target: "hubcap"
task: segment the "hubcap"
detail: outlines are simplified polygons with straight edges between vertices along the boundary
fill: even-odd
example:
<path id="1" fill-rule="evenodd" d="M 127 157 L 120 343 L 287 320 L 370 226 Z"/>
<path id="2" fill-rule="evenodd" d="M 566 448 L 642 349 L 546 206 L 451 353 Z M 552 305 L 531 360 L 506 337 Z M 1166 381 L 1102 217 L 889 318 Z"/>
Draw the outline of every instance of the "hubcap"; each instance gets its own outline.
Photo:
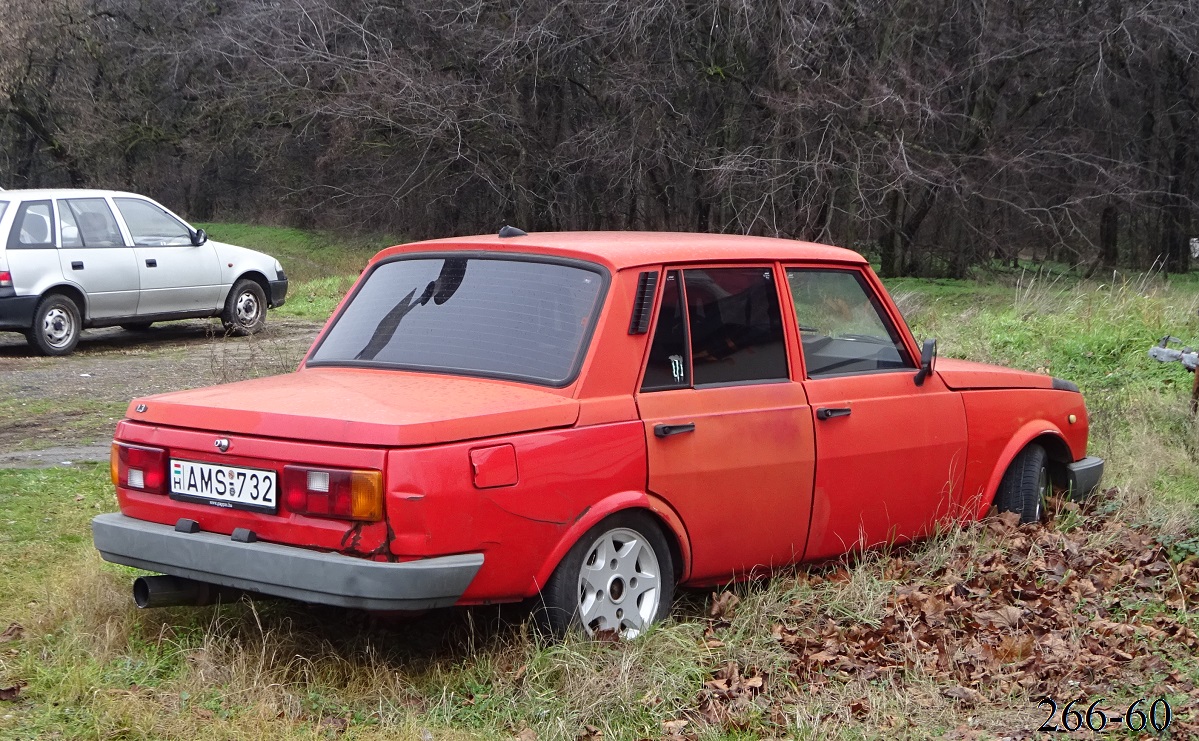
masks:
<path id="1" fill-rule="evenodd" d="M 260 305 L 255 295 L 251 291 L 246 291 L 238 296 L 235 306 L 235 311 L 237 322 L 243 326 L 252 326 L 258 319 L 260 311 Z"/>
<path id="2" fill-rule="evenodd" d="M 614 631 L 623 638 L 635 638 L 653 621 L 660 603 L 659 562 L 652 548 L 638 532 L 620 527 L 602 534 L 589 549 L 581 569 L 578 582 L 578 612 L 585 632 L 590 636 L 602 631 Z"/>
<path id="3" fill-rule="evenodd" d="M 68 312 L 61 308 L 56 307 L 47 312 L 43 320 L 43 336 L 48 344 L 55 348 L 65 347 L 69 344 L 74 334 L 74 320 Z"/>

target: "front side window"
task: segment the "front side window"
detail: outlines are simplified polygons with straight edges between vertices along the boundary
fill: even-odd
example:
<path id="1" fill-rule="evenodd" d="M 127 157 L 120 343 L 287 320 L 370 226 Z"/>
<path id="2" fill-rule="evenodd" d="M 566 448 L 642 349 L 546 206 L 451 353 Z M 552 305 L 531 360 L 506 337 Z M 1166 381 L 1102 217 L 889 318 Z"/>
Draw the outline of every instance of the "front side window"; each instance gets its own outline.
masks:
<path id="1" fill-rule="evenodd" d="M 872 291 L 858 271 L 787 268 L 787 276 L 799 325 L 802 349 L 808 377 L 818 377 L 915 368 L 899 335 Z"/>
<path id="2" fill-rule="evenodd" d="M 192 246 L 191 231 L 187 226 L 157 206 L 144 200 L 131 198 L 113 198 L 124 219 L 136 246 Z"/>
<path id="3" fill-rule="evenodd" d="M 643 391 L 788 380 L 789 376 L 784 335 L 777 291 L 771 267 L 711 268 L 672 271 L 667 274 L 657 325 L 642 386 Z M 686 305 L 685 315 L 678 307 Z"/>
<path id="4" fill-rule="evenodd" d="M 365 278 L 308 361 L 308 366 L 331 365 L 376 366 L 522 380 L 559 387 L 572 381 L 581 364 L 606 284 L 602 270 L 591 265 L 506 257 L 450 256 L 402 258 L 379 264 Z"/>
<path id="5" fill-rule="evenodd" d="M 30 201 L 22 203 L 15 214 L 7 245 L 10 249 L 33 248 L 54 248 L 55 237 L 52 220 L 52 209 L 50 200 L 43 201 Z"/>
<path id="6" fill-rule="evenodd" d="M 59 210 L 62 232 L 63 247 L 78 247 L 99 248 L 124 246 L 124 242 L 115 219 L 106 201 L 102 198 L 82 198 L 59 201 Z"/>

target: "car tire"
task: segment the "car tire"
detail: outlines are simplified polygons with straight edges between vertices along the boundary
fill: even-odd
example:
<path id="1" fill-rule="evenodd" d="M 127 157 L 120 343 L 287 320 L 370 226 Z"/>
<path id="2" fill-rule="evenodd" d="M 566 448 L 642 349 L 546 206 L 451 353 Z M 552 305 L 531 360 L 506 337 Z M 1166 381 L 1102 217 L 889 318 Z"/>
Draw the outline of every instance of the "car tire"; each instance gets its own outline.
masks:
<path id="1" fill-rule="evenodd" d="M 124 330 L 132 332 L 142 332 L 147 330 L 152 326 L 153 322 L 136 322 L 134 323 L 126 323 L 119 325 Z"/>
<path id="2" fill-rule="evenodd" d="M 579 630 L 589 637 L 610 636 L 632 639 L 669 614 L 675 591 L 674 565 L 671 550 L 660 528 L 649 516 L 639 512 L 628 511 L 615 514 L 593 527 L 576 542 L 552 574 L 541 594 L 540 621 L 552 634 L 560 636 L 571 630 Z"/>
<path id="3" fill-rule="evenodd" d="M 267 308 L 265 292 L 256 281 L 249 279 L 241 279 L 235 283 L 227 297 L 221 317 L 226 332 L 237 335 L 252 335 L 264 328 Z"/>
<path id="4" fill-rule="evenodd" d="M 1015 457 L 1004 474 L 999 486 L 995 501 L 997 507 L 1000 512 L 1014 512 L 1020 514 L 1020 523 L 1040 522 L 1044 502 L 1051 490 L 1047 453 L 1041 445 L 1033 443 L 1027 446 Z"/>
<path id="5" fill-rule="evenodd" d="M 35 308 L 32 326 L 26 334 L 27 341 L 39 354 L 50 356 L 64 356 L 73 352 L 79 340 L 82 326 L 80 310 L 73 300 L 62 294 L 51 294 L 42 298 Z"/>

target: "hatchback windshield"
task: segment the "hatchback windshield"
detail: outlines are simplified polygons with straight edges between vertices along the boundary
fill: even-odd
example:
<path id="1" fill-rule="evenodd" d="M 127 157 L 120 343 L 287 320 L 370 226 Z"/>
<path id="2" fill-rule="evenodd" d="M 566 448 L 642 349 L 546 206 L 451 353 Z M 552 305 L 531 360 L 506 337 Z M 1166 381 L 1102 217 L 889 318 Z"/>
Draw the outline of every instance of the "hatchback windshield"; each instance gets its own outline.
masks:
<path id="1" fill-rule="evenodd" d="M 366 278 L 313 354 L 308 365 L 380 366 L 515 379 L 550 385 L 564 385 L 573 379 L 585 350 L 605 282 L 598 267 L 521 258 L 472 256 L 398 259 L 378 265 Z"/>

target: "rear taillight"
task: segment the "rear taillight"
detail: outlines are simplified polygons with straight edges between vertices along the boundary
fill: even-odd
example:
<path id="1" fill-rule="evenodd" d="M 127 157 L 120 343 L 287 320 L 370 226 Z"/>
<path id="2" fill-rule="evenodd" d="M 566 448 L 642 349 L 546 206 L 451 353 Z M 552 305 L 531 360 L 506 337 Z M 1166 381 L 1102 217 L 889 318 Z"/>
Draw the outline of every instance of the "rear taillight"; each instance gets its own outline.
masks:
<path id="1" fill-rule="evenodd" d="M 11 287 L 13 286 L 13 282 L 11 272 L 7 271 L 0 271 L 0 288 Z"/>
<path id="2" fill-rule="evenodd" d="M 167 453 L 164 449 L 113 442 L 110 468 L 114 484 L 119 487 L 157 494 L 165 493 Z"/>
<path id="3" fill-rule="evenodd" d="M 284 503 L 291 512 L 313 516 L 368 521 L 377 521 L 383 519 L 383 501 L 382 476 L 379 471 L 314 468 L 297 466 L 285 466 L 283 474 Z"/>

